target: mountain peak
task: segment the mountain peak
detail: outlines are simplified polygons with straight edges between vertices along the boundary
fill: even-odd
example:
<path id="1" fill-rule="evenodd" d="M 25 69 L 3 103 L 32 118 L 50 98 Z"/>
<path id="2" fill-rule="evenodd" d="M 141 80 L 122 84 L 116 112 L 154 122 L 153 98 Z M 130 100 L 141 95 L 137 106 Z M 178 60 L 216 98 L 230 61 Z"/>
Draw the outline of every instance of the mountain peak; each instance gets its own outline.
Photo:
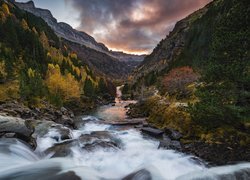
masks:
<path id="1" fill-rule="evenodd" d="M 31 7 L 35 8 L 35 5 L 33 1 L 31 0 L 32 1 L 28 1 L 26 4 Z"/>

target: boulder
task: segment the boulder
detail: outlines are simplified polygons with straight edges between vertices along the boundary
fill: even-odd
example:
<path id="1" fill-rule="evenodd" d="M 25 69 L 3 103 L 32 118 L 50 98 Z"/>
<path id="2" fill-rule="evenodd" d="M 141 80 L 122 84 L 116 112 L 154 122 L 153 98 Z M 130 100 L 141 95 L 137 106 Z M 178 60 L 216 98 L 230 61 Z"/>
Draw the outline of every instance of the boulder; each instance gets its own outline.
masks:
<path id="1" fill-rule="evenodd" d="M 97 140 L 97 141 L 92 142 L 94 143 L 87 144 L 81 148 L 84 149 L 86 151 L 92 152 L 93 151 L 97 149 L 109 149 L 116 150 L 118 149 L 117 144 L 116 144 L 113 142 L 109 142 Z"/>
<path id="2" fill-rule="evenodd" d="M 160 130 L 160 129 L 148 127 L 145 127 L 141 129 L 142 132 L 149 135 L 157 138 L 162 137 L 162 136 L 164 132 L 165 131 Z"/>
<path id="3" fill-rule="evenodd" d="M 27 137 L 30 137 L 33 132 L 33 129 L 28 128 L 26 125 L 25 120 L 24 120 L 20 118 L 11 117 L 5 116 L 0 116 L 0 132 L 9 133 L 17 133 Z"/>
<path id="4" fill-rule="evenodd" d="M 105 149 L 110 149 L 108 148 L 114 149 L 118 149 L 120 146 L 120 140 L 111 135 L 109 132 L 105 131 L 95 131 L 97 132 L 93 132 L 90 134 L 85 134 L 80 136 L 79 138 L 79 142 L 82 149 L 89 151 L 91 151 L 98 148 Z"/>
<path id="5" fill-rule="evenodd" d="M 11 117 L 7 116 L 0 116 L 0 134 L 2 137 L 9 138 L 16 138 L 21 140 L 27 143 L 33 147 L 34 148 L 36 147 L 36 143 L 34 139 L 32 138 L 32 134 L 34 130 L 28 126 L 27 125 L 26 121 L 20 118 Z"/>
<path id="6" fill-rule="evenodd" d="M 69 141 L 65 141 L 60 143 L 55 144 L 53 147 L 51 147 L 45 151 L 46 154 L 50 154 L 53 156 L 51 156 L 52 158 L 59 157 L 64 157 L 71 156 L 72 153 L 71 148 L 74 147 L 79 147 L 79 144 L 77 140 L 67 140 Z"/>
<path id="7" fill-rule="evenodd" d="M 181 133 L 173 129 L 167 128 L 165 130 L 165 134 L 171 138 L 173 140 L 180 140 L 183 136 Z"/>
<path id="8" fill-rule="evenodd" d="M 53 138 L 58 141 L 60 140 L 64 140 L 71 139 L 71 132 L 69 128 L 65 127 L 60 124 L 57 124 L 51 121 L 47 121 L 33 120 L 26 120 L 26 124 L 34 129 L 34 133 L 33 133 L 32 137 L 36 139 L 38 137 L 42 137 L 46 135 L 49 131 L 50 130 L 54 130 L 56 131 L 58 135 L 54 135 L 56 136 L 52 137 Z"/>
<path id="9" fill-rule="evenodd" d="M 169 149 L 180 151 L 182 148 L 181 143 L 178 141 L 173 140 L 173 141 L 169 138 L 163 138 L 165 139 L 161 140 L 159 145 L 158 148 Z"/>
<path id="10" fill-rule="evenodd" d="M 151 180 L 153 179 L 150 172 L 144 169 L 143 169 L 141 170 L 140 170 L 129 175 L 123 178 L 122 180 Z"/>

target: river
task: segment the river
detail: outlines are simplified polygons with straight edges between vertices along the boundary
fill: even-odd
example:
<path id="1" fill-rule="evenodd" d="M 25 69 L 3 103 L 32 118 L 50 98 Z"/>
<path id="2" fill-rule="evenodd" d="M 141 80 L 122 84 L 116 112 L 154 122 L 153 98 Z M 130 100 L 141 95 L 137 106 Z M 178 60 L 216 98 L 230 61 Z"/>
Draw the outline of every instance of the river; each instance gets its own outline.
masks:
<path id="1" fill-rule="evenodd" d="M 207 168 L 205 164 L 198 163 L 190 156 L 171 150 L 158 149 L 159 141 L 144 137 L 140 132 L 133 128 L 129 128 L 119 129 L 102 121 L 121 121 L 127 118 L 126 113 L 125 106 L 134 101 L 122 101 L 120 92 L 118 87 L 116 102 L 114 105 L 108 105 L 100 107 L 97 111 L 89 116 L 82 116 L 83 125 L 76 130 L 70 130 L 71 138 L 76 140 L 83 135 L 90 134 L 94 132 L 107 132 L 119 142 L 121 148 L 96 148 L 90 151 L 83 150 L 76 144 L 72 144 L 70 151 L 66 157 L 56 158 L 52 158 L 52 154 L 44 152 L 56 144 L 69 140 L 54 139 L 58 132 L 51 128 L 47 133 L 37 138 L 37 147 L 35 151 L 31 150 L 26 144 L 14 139 L 10 140 L 6 139 L 0 139 L 0 179 L 30 180 L 69 179 L 76 179 L 80 178 L 86 180 L 103 180 L 122 179 L 132 173 L 140 171 L 133 176 L 127 177 L 127 179 L 136 180 L 168 180 L 181 179 L 185 180 L 192 179 L 220 179 L 221 175 L 227 179 L 238 179 L 234 173 L 239 171 L 243 173 L 242 177 L 246 179 L 250 177 L 249 171 L 250 167 L 249 163 L 221 167 Z M 73 178 L 72 173 L 78 178 Z"/>

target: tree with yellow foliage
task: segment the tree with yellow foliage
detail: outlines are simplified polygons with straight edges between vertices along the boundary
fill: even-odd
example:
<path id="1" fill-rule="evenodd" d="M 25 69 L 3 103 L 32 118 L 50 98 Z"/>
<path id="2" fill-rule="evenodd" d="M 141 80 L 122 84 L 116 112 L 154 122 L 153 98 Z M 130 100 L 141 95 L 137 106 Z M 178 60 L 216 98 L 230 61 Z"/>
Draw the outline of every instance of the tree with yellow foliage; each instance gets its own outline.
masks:
<path id="1" fill-rule="evenodd" d="M 48 39 L 44 31 L 42 31 L 39 38 L 40 40 L 40 41 L 45 49 L 48 49 L 49 48 L 49 44 Z"/>
<path id="2" fill-rule="evenodd" d="M 0 82 L 4 82 L 6 80 L 7 74 L 6 70 L 5 63 L 4 61 L 0 61 Z"/>
<path id="3" fill-rule="evenodd" d="M 29 28 L 27 21 L 24 19 L 22 19 L 21 24 L 23 28 L 23 29 L 28 30 Z"/>
<path id="4" fill-rule="evenodd" d="M 2 9 L 5 14 L 6 15 L 10 15 L 10 11 L 8 6 L 5 2 L 2 6 Z"/>
<path id="5" fill-rule="evenodd" d="M 59 65 L 48 64 L 48 68 L 46 80 L 46 84 L 48 88 L 51 95 L 55 97 L 60 98 L 60 101 L 66 101 L 71 99 L 72 98 L 80 98 L 80 89 L 79 84 L 75 79 L 70 73 L 67 73 L 64 77 L 61 73 Z"/>
<path id="6" fill-rule="evenodd" d="M 6 17 L 4 13 L 2 12 L 4 11 L 0 11 L 0 21 L 1 23 L 6 21 Z"/>
<path id="7" fill-rule="evenodd" d="M 68 100 L 71 98 L 80 98 L 80 90 L 79 83 L 75 80 L 74 76 L 70 73 L 67 73 L 65 77 L 65 85 L 64 89 L 66 90 L 65 93 L 66 93 L 65 95 L 65 99 Z"/>

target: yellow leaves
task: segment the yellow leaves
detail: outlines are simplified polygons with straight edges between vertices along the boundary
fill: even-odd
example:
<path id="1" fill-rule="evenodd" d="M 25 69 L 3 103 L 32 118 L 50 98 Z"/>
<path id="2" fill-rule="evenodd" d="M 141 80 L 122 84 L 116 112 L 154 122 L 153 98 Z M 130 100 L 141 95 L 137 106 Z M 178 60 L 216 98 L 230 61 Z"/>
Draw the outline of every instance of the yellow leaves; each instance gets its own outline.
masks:
<path id="1" fill-rule="evenodd" d="M 48 49 L 49 52 L 47 54 L 48 57 L 50 57 L 53 63 L 59 64 L 61 65 L 64 58 L 60 51 L 57 49 L 53 47 L 50 47 L 49 46 L 49 43 L 45 41 L 47 41 L 45 37 L 42 38 L 43 40 L 43 45 L 47 46 L 48 48 L 49 47 Z M 40 39 L 41 40 L 41 36 Z"/>
<path id="2" fill-rule="evenodd" d="M 35 70 L 32 70 L 30 67 L 28 70 L 28 75 L 30 78 L 34 78 L 35 76 Z"/>
<path id="3" fill-rule="evenodd" d="M 0 8 L 0 20 L 1 22 L 5 22 L 5 21 L 8 15 L 9 16 L 11 14 L 9 10 L 9 8 L 7 4 L 5 3 L 4 2 Z"/>
<path id="4" fill-rule="evenodd" d="M 7 76 L 6 67 L 5 66 L 5 62 L 4 61 L 0 61 L 0 80 L 5 80 L 5 79 Z"/>
<path id="5" fill-rule="evenodd" d="M 72 68 L 74 72 L 75 72 L 78 77 L 81 75 L 81 72 L 79 68 L 72 65 Z"/>
<path id="6" fill-rule="evenodd" d="M 33 27 L 32 30 L 37 36 L 38 34 L 38 33 L 35 27 Z"/>
<path id="7" fill-rule="evenodd" d="M 24 19 L 22 19 L 21 24 L 23 28 L 23 29 L 28 30 L 29 30 L 29 27 L 26 20 Z"/>
<path id="8" fill-rule="evenodd" d="M 49 44 L 48 39 L 45 33 L 43 32 L 45 31 L 42 31 L 39 38 L 41 43 L 42 43 L 43 47 L 47 49 L 49 48 Z"/>
<path id="9" fill-rule="evenodd" d="M 19 97 L 19 82 L 15 80 L 16 81 L 12 81 L 2 84 L 0 84 L 0 101 L 5 101 L 9 100 L 18 99 Z"/>
<path id="10" fill-rule="evenodd" d="M 5 14 L 1 11 L 0 12 L 0 22 L 5 22 L 6 18 Z"/>
<path id="11" fill-rule="evenodd" d="M 77 59 L 77 54 L 75 53 L 71 53 L 70 56 L 71 59 Z"/>
<path id="12" fill-rule="evenodd" d="M 79 98 L 80 96 L 80 89 L 79 84 L 75 79 L 70 73 L 68 73 L 64 76 L 61 74 L 59 65 L 48 64 L 48 68 L 46 80 L 46 83 L 51 94 L 58 95 L 65 101 L 66 101 L 72 98 Z"/>
<path id="13" fill-rule="evenodd" d="M 65 94 L 66 92 L 66 100 L 72 98 L 79 98 L 80 96 L 80 89 L 79 84 L 75 79 L 70 73 L 68 73 L 65 78 L 65 82 L 64 87 L 65 85 L 64 89 L 66 89 Z"/>
<path id="14" fill-rule="evenodd" d="M 10 13 L 8 5 L 5 3 L 2 5 L 2 9 L 3 11 L 6 15 L 10 15 Z"/>

